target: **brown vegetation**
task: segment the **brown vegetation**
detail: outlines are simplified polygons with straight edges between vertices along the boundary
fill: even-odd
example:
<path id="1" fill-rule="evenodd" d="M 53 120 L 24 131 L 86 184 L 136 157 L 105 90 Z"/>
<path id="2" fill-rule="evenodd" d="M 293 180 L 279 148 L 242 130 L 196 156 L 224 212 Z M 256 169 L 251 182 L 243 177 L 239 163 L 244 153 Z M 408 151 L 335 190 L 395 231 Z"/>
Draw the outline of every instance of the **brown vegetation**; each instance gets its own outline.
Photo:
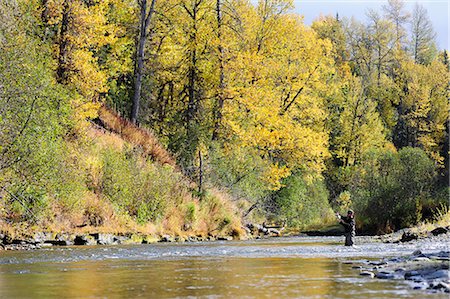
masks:
<path id="1" fill-rule="evenodd" d="M 162 165 L 167 164 L 172 166 L 176 166 L 176 161 L 168 151 L 162 146 L 154 135 L 149 129 L 138 127 L 134 125 L 128 120 L 122 117 L 113 111 L 104 106 L 99 109 L 99 118 L 105 128 L 120 135 L 125 140 L 133 144 L 133 145 L 141 147 L 145 155 L 147 155 L 152 158 L 152 160 L 157 162 Z"/>

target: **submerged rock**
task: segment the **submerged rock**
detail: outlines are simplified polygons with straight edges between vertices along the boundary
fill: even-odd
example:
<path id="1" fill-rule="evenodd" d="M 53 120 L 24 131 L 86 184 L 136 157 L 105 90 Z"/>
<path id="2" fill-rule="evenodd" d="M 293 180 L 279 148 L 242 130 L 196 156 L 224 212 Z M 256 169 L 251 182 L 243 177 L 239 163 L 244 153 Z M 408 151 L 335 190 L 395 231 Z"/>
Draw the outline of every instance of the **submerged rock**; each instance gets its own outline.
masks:
<path id="1" fill-rule="evenodd" d="M 438 279 L 449 280 L 449 270 L 438 270 L 436 271 L 432 271 L 434 272 L 425 275 L 425 278 L 429 280 Z"/>
<path id="2" fill-rule="evenodd" d="M 442 282 L 432 283 L 429 288 L 437 290 L 440 290 L 445 292 L 448 293 L 450 292 L 450 285 L 447 283 L 440 281 Z"/>
<path id="3" fill-rule="evenodd" d="M 372 278 L 376 276 L 375 275 L 373 272 L 369 271 L 361 271 L 360 274 L 362 276 L 368 276 Z"/>
<path id="4" fill-rule="evenodd" d="M 412 278 L 412 277 L 416 277 L 421 275 L 420 274 L 418 271 L 414 270 L 413 271 L 409 271 L 405 272 L 404 277 L 406 279 L 414 280 Z"/>
<path id="5" fill-rule="evenodd" d="M 433 290 L 433 292 L 450 292 L 449 284 L 450 280 L 449 263 L 445 261 L 441 262 L 440 258 L 445 259 L 450 255 L 450 251 L 444 251 L 432 253 L 424 253 L 420 250 L 416 250 L 412 253 L 414 255 L 388 259 L 389 263 L 385 263 L 386 259 L 378 261 L 363 262 L 366 265 L 376 265 L 374 272 L 365 270 L 360 271 L 360 275 L 363 276 L 374 277 L 380 279 L 404 279 L 415 283 L 410 285 L 415 289 L 426 289 Z M 357 269 L 358 267 L 352 265 L 352 268 Z"/>
<path id="6" fill-rule="evenodd" d="M 382 279 L 392 279 L 394 278 L 394 274 L 393 274 L 389 272 L 381 271 L 376 274 L 376 276 L 377 278 Z"/>
<path id="7" fill-rule="evenodd" d="M 39 249 L 39 247 L 37 245 L 26 243 L 22 244 L 11 244 L 3 245 L 4 250 L 10 250 L 14 251 L 19 250 L 30 250 Z"/>

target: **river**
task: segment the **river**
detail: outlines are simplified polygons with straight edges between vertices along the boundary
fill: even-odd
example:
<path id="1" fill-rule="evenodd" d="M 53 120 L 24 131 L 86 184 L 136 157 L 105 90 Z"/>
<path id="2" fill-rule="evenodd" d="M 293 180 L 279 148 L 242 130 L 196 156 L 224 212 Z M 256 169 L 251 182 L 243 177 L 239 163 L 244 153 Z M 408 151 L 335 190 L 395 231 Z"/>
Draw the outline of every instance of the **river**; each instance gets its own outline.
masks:
<path id="1" fill-rule="evenodd" d="M 406 255 L 419 248 L 425 251 L 448 250 L 448 244 L 427 242 L 406 244 L 386 244 L 374 242 L 366 238 L 357 239 L 358 248 L 345 248 L 341 237 L 291 237 L 260 240 L 201 243 L 165 243 L 138 245 L 61 247 L 19 252 L 6 251 L 0 252 L 0 298 L 132 298 L 136 297 L 153 298 L 186 298 L 190 297 L 215 298 L 417 298 L 448 298 L 448 294 L 434 294 L 412 289 L 406 281 L 373 279 L 358 275 L 358 270 L 352 269 L 352 262 L 375 259 L 382 257 Z"/>

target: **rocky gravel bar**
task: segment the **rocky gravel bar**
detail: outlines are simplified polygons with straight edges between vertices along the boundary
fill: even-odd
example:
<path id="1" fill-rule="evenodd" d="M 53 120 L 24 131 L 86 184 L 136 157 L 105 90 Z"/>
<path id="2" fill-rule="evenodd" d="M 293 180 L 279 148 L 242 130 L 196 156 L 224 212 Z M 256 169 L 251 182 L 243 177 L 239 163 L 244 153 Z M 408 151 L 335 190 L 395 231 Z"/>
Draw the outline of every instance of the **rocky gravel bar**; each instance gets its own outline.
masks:
<path id="1" fill-rule="evenodd" d="M 450 255 L 450 251 L 442 251 L 438 252 L 424 253 L 420 250 L 416 250 L 411 255 L 399 257 L 385 258 L 375 261 L 366 261 L 359 265 L 352 266 L 360 271 L 360 275 L 370 277 L 376 279 L 389 279 L 406 280 L 413 289 L 418 289 L 425 290 L 429 292 L 441 292 L 450 293 L 450 275 L 449 271 Z"/>

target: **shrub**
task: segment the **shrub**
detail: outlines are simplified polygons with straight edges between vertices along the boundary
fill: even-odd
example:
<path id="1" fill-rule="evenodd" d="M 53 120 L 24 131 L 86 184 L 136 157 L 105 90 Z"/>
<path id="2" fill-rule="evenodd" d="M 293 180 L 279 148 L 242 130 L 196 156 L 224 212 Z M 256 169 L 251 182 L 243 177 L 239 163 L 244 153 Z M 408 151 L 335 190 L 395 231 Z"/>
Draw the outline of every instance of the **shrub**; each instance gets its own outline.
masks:
<path id="1" fill-rule="evenodd" d="M 141 161 L 138 155 L 134 153 L 132 149 L 118 151 L 110 149 L 106 149 L 103 154 L 104 160 L 103 165 L 102 188 L 103 192 L 112 202 L 118 206 L 120 210 L 136 218 L 139 223 L 143 223 L 160 219 L 164 215 L 166 207 L 171 201 L 171 191 L 175 188 L 176 180 L 175 176 L 163 167 L 158 167 L 155 165 Z"/>
<path id="2" fill-rule="evenodd" d="M 305 179 L 301 174 L 294 174 L 285 180 L 284 183 L 285 187 L 275 193 L 274 192 L 273 200 L 276 204 L 275 216 L 279 219 L 286 220 L 288 225 L 292 227 L 303 228 L 319 224 L 323 224 L 323 219 L 327 218 L 332 212 L 328 200 L 328 192 L 323 180 L 317 179 L 309 183 Z"/>
<path id="3" fill-rule="evenodd" d="M 64 176 L 65 154 L 64 139 L 71 130 L 71 118 L 70 93 L 54 82 L 51 69 L 50 50 L 44 46 L 33 36 L 28 27 L 33 18 L 14 4 L 5 6 L 2 2 L 0 12 L 3 18 L 0 27 L 0 154 L 0 184 L 9 190 L 5 198 L 11 205 L 11 212 L 16 220 L 26 220 L 44 218 L 44 211 L 51 199 L 61 199 L 68 196 L 64 189 Z M 23 200 L 20 205 L 17 198 Z M 14 14 L 11 10 L 17 10 Z"/>
<path id="4" fill-rule="evenodd" d="M 242 147 L 230 148 L 223 148 L 215 143 L 210 149 L 206 162 L 207 165 L 205 175 L 211 185 L 225 187 L 235 198 L 244 198 L 252 202 L 261 199 L 269 193 L 269 189 L 263 179 L 264 174 L 269 166 L 257 153 L 247 148 Z"/>
<path id="5" fill-rule="evenodd" d="M 369 152 L 363 161 L 355 170 L 355 178 L 352 193 L 357 210 L 362 217 L 364 224 L 380 232 L 387 231 L 417 224 L 421 217 L 422 207 L 425 202 L 433 201 L 434 192 L 437 176 L 434 163 L 422 149 L 405 147 L 397 153 L 389 151 L 378 150 Z"/>
<path id="6" fill-rule="evenodd" d="M 190 202 L 186 204 L 186 212 L 185 219 L 189 222 L 195 222 L 196 218 L 197 218 L 196 211 L 196 206 L 194 202 Z"/>

